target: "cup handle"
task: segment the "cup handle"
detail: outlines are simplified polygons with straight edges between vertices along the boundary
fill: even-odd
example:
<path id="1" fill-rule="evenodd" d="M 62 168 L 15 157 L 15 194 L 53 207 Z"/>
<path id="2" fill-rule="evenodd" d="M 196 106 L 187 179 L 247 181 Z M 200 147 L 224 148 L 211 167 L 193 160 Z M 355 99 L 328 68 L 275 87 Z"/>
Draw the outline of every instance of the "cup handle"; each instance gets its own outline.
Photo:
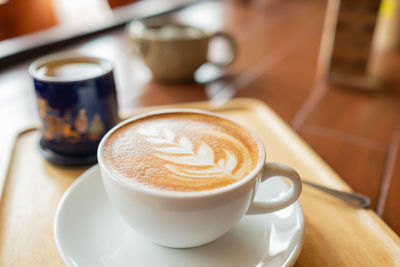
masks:
<path id="1" fill-rule="evenodd" d="M 220 38 L 224 40 L 229 44 L 231 56 L 228 58 L 226 62 L 218 62 L 210 60 L 207 60 L 211 63 L 217 66 L 222 67 L 226 66 L 232 63 L 234 60 L 236 56 L 237 52 L 237 46 L 235 41 L 233 37 L 229 34 L 225 32 L 216 32 L 211 36 L 211 40 L 214 39 Z"/>
<path id="2" fill-rule="evenodd" d="M 272 212 L 286 207 L 290 205 L 295 202 L 298 198 L 302 190 L 302 185 L 300 177 L 296 171 L 290 167 L 284 164 L 278 163 L 266 163 L 262 174 L 262 178 L 261 182 L 265 181 L 272 177 L 278 176 L 282 176 L 290 180 L 291 186 L 289 190 L 285 193 L 272 201 L 268 202 L 253 201 L 248 210 L 246 214 L 260 214 Z"/>

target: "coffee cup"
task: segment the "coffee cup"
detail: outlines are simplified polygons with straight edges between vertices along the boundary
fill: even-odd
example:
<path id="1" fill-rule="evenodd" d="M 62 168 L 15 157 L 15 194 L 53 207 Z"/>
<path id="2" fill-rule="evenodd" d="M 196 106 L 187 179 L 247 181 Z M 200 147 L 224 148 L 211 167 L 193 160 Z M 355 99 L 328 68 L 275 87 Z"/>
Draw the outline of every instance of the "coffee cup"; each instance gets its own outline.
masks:
<path id="1" fill-rule="evenodd" d="M 262 214 L 272 212 L 287 207 L 298 199 L 302 188 L 300 177 L 292 168 L 280 163 L 266 163 L 265 149 L 260 139 L 249 129 L 229 119 L 213 113 L 203 111 L 186 109 L 175 109 L 154 112 L 134 117 L 117 125 L 106 134 L 99 145 L 98 160 L 105 190 L 112 205 L 130 227 L 153 242 L 167 247 L 182 248 L 199 246 L 215 240 L 225 234 L 246 214 Z M 291 185 L 288 191 L 271 201 L 265 202 L 253 201 L 258 185 L 275 176 L 287 177 Z"/>
<path id="2" fill-rule="evenodd" d="M 183 82 L 192 80 L 195 72 L 200 66 L 207 62 L 211 63 L 218 66 L 225 66 L 230 64 L 234 60 L 236 53 L 236 45 L 234 40 L 230 34 L 223 32 L 212 32 L 196 27 L 184 24 L 163 22 L 145 21 L 134 21 L 126 28 L 131 41 L 133 50 L 144 62 L 151 71 L 154 79 L 162 81 L 173 82 Z M 209 43 L 215 39 L 222 39 L 229 45 L 230 49 L 228 58 L 223 61 L 218 62 L 208 59 Z"/>
<path id="3" fill-rule="evenodd" d="M 105 133 L 119 122 L 116 91 L 113 73 L 113 66 L 108 60 L 76 54 L 62 53 L 41 58 L 31 64 L 29 70 L 33 79 L 41 124 L 40 130 L 42 135 L 39 144 L 41 154 L 49 161 L 56 164 L 72 166 L 92 163 L 97 161 L 96 153 L 98 144 Z"/>

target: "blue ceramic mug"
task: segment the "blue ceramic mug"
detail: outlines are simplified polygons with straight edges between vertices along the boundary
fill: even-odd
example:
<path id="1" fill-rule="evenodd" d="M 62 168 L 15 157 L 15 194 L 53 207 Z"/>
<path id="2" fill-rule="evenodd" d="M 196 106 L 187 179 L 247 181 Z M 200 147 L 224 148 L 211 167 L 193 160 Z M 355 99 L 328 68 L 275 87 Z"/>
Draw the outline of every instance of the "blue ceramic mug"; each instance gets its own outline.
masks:
<path id="1" fill-rule="evenodd" d="M 65 165 L 79 165 L 88 164 L 96 161 L 96 155 L 97 147 L 103 135 L 119 121 L 116 91 L 113 73 L 113 65 L 105 59 L 80 55 L 60 54 L 40 58 L 31 64 L 29 71 L 33 78 L 40 118 L 42 123 L 41 130 L 42 135 L 39 144 L 42 155 L 48 160 L 53 163 Z"/>

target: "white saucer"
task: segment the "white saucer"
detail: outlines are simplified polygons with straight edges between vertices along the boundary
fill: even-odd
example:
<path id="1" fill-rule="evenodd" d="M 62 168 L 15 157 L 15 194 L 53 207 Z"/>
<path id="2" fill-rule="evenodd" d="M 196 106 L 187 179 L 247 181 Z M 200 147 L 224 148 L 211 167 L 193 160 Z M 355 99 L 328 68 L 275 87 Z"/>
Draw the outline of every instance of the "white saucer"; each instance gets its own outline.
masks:
<path id="1" fill-rule="evenodd" d="M 103 187 L 98 166 L 95 165 L 78 178 L 65 193 L 60 202 L 56 213 L 54 229 L 55 239 L 59 251 L 67 266 L 154 266 L 169 266 L 173 267 L 188 266 L 194 267 L 201 266 L 236 266 L 240 267 L 251 266 L 292 266 L 299 255 L 302 246 L 304 230 L 304 220 L 301 208 L 297 202 L 285 209 L 266 215 L 245 215 L 232 230 L 218 240 L 200 247 L 188 249 L 174 249 L 158 246 L 148 241 L 127 226 L 111 207 Z M 256 198 L 260 200 L 276 197 L 288 187 L 280 178 L 272 178 L 259 188 Z"/>

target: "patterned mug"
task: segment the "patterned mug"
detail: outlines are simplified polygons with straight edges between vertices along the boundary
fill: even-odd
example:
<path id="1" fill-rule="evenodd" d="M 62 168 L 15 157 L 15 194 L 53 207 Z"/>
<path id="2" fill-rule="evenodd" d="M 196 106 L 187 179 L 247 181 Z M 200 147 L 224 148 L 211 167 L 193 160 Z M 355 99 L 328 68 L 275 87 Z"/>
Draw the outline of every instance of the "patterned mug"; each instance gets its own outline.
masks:
<path id="1" fill-rule="evenodd" d="M 33 79 L 40 118 L 41 118 L 41 131 L 42 135 L 39 144 L 42 155 L 50 162 L 62 165 L 82 165 L 91 163 L 96 161 L 96 153 L 97 147 L 103 135 L 119 121 L 116 91 L 113 73 L 113 65 L 105 59 L 73 54 L 58 54 L 40 58 L 31 64 L 29 71 Z"/>

